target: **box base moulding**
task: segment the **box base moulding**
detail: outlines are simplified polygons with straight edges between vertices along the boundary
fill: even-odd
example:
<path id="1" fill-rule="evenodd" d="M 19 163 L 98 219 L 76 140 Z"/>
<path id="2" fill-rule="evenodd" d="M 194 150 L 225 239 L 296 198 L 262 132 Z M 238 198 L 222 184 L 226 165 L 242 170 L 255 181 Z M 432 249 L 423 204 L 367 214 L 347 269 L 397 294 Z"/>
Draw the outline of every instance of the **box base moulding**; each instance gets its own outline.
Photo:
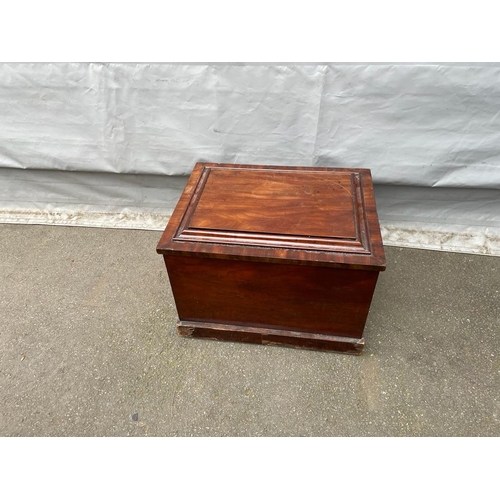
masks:
<path id="1" fill-rule="evenodd" d="M 306 349 L 326 351 L 333 351 L 348 354 L 361 355 L 365 343 L 364 338 L 354 338 L 331 335 L 308 333 L 265 328 L 190 321 L 178 321 L 177 326 L 179 335 L 186 337 L 194 337 L 217 340 L 244 342 L 266 345 L 278 345 Z"/>

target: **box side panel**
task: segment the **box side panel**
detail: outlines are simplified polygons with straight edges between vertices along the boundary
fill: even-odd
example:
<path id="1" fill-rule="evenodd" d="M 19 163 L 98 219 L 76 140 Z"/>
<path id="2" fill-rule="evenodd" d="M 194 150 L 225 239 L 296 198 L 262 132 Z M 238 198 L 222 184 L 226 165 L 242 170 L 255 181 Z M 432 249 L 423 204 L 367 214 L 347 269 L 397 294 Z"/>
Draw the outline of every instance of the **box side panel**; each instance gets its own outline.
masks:
<path id="1" fill-rule="evenodd" d="M 229 260 L 171 255 L 164 255 L 179 317 L 183 321 L 196 321 L 298 331 L 361 338 L 378 275 L 376 271 L 354 270 Z"/>

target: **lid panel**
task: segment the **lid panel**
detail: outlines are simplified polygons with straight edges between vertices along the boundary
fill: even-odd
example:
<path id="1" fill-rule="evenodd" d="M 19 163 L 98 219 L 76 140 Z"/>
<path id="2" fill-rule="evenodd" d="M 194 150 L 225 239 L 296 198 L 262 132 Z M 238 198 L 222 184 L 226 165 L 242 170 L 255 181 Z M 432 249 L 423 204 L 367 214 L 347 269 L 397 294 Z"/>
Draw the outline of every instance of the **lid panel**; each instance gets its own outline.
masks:
<path id="1" fill-rule="evenodd" d="M 353 199 L 353 183 L 352 174 L 329 172 L 301 172 L 276 169 L 264 171 L 256 169 L 231 169 L 211 168 L 197 204 L 188 225 L 188 229 L 209 229 L 221 231 L 242 232 L 276 235 L 355 239 L 356 233 Z"/>
<path id="2" fill-rule="evenodd" d="M 316 265 L 358 269 L 385 270 L 385 258 L 377 215 L 370 171 L 365 169 L 197 163 L 157 246 L 157 253 L 179 255 L 189 254 L 224 259 L 237 259 L 305 265 Z"/>

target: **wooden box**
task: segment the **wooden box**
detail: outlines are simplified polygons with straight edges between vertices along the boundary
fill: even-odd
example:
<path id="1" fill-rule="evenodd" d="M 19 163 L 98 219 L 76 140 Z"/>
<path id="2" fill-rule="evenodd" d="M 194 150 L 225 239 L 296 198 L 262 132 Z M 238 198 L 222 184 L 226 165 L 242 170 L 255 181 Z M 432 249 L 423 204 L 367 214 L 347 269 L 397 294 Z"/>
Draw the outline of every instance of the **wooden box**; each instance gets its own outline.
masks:
<path id="1" fill-rule="evenodd" d="M 179 317 L 178 332 L 184 336 L 280 345 L 360 354 L 364 345 L 363 332 L 379 272 L 385 269 L 385 258 L 376 209 L 370 170 L 320 167 L 299 167 L 197 163 L 169 222 L 157 246 L 157 252 L 163 254 Z"/>

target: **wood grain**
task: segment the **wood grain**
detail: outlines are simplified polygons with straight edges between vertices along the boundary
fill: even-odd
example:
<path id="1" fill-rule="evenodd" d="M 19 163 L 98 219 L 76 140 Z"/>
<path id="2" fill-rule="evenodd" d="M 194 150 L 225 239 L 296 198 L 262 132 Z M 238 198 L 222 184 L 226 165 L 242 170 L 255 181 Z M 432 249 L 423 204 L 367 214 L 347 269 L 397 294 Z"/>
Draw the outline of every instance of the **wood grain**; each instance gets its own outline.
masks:
<path id="1" fill-rule="evenodd" d="M 360 354 L 364 345 L 363 332 L 379 272 L 385 269 L 385 257 L 378 220 L 370 171 L 362 169 L 197 163 L 157 247 L 157 252 L 163 255 L 180 320 L 179 331 L 181 335 L 336 351 Z"/>
<path id="2" fill-rule="evenodd" d="M 195 168 L 157 247 L 157 253 L 184 255 L 209 255 L 216 258 L 328 266 L 341 268 L 385 270 L 385 258 L 377 215 L 370 172 L 366 169 L 335 169 L 324 167 L 303 167 L 226 165 L 199 163 Z M 257 197 L 251 194 L 259 189 L 259 175 L 263 178 L 261 185 L 262 193 Z M 230 194 L 231 178 L 236 186 L 236 195 Z M 245 185 L 249 190 L 245 195 Z M 212 177 L 216 181 L 210 184 Z"/>
<path id="3" fill-rule="evenodd" d="M 213 323 L 179 321 L 177 326 L 179 335 L 186 337 L 202 338 L 216 340 L 252 343 L 266 345 L 275 345 L 305 349 L 328 351 L 334 351 L 348 354 L 361 355 L 365 343 L 364 339 L 355 339 L 330 335 L 321 335 L 290 331 L 248 327 Z"/>
<path id="4" fill-rule="evenodd" d="M 307 332 L 355 338 L 361 338 L 379 272 L 265 263 L 186 256 L 165 256 L 165 261 L 179 316 L 182 321 L 211 322 Z"/>
<path id="5" fill-rule="evenodd" d="M 291 235 L 322 236 L 328 238 L 355 239 L 356 233 L 353 205 L 352 174 L 340 173 L 332 171 L 298 171 L 275 168 L 264 171 L 261 169 L 211 168 L 206 183 L 189 224 L 189 228 L 213 229 L 235 232 L 251 232 L 278 235 Z"/>

